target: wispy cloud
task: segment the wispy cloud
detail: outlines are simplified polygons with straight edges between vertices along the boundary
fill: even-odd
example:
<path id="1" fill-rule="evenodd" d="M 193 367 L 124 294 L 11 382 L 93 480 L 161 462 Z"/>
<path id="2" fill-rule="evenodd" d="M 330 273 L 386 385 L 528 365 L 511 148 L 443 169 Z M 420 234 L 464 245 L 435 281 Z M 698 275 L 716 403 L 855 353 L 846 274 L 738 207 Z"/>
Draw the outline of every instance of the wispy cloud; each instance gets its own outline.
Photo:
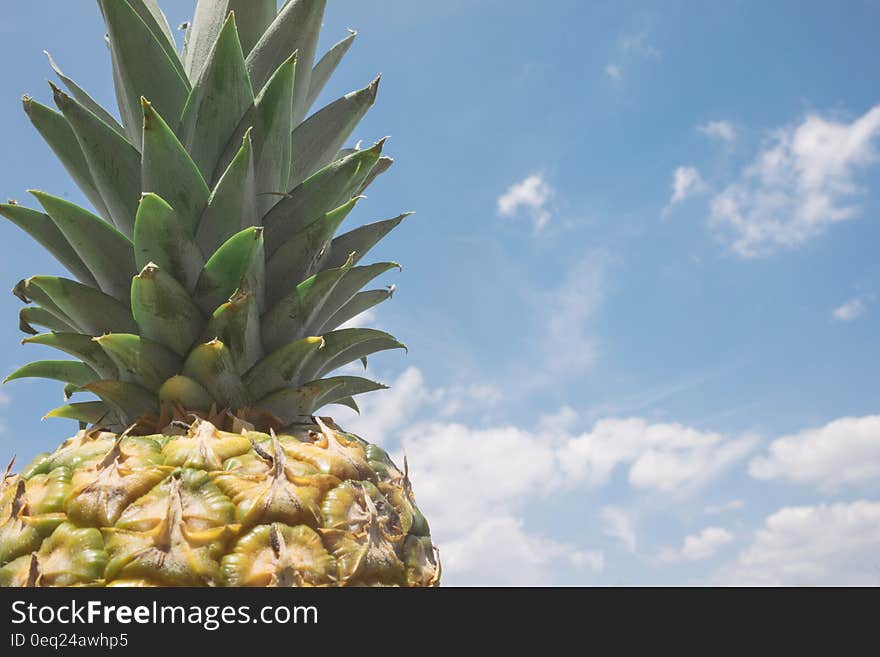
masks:
<path id="1" fill-rule="evenodd" d="M 617 507 L 605 507 L 601 512 L 600 517 L 603 522 L 603 533 L 611 537 L 620 540 L 629 554 L 635 554 L 637 546 L 637 536 L 635 522 L 634 518 L 626 511 Z"/>
<path id="2" fill-rule="evenodd" d="M 722 120 L 712 121 L 697 126 L 697 131 L 710 138 L 721 140 L 728 143 L 733 142 L 736 137 L 736 130 L 731 122 Z"/>
<path id="3" fill-rule="evenodd" d="M 678 166 L 673 173 L 672 194 L 669 203 L 672 204 L 678 203 L 701 192 L 706 190 L 707 186 L 697 168 L 692 166 Z"/>
<path id="4" fill-rule="evenodd" d="M 523 180 L 512 185 L 497 199 L 497 208 L 500 215 L 506 217 L 514 217 L 524 211 L 530 216 L 534 223 L 536 230 L 540 230 L 549 222 L 551 215 L 548 205 L 554 194 L 552 186 L 539 174 L 531 174 Z"/>
<path id="5" fill-rule="evenodd" d="M 880 104 L 848 124 L 809 114 L 799 125 L 784 127 L 774 132 L 770 142 L 742 172 L 737 180 L 711 199 L 710 224 L 729 242 L 734 252 L 743 257 L 767 256 L 779 249 L 796 247 L 815 237 L 834 224 L 857 216 L 861 208 L 853 201 L 860 189 L 857 183 L 857 174 L 879 159 L 873 142 L 880 133 Z"/>
<path id="6" fill-rule="evenodd" d="M 661 50 L 649 42 L 647 31 L 622 35 L 619 40 L 619 47 L 623 52 L 636 54 L 645 57 L 654 58 L 658 58 L 662 55 Z"/>
<path id="7" fill-rule="evenodd" d="M 703 510 L 703 513 L 707 515 L 714 515 L 742 509 L 745 507 L 745 502 L 741 499 L 734 499 L 724 503 L 707 505 Z"/>
<path id="8" fill-rule="evenodd" d="M 651 59 L 660 59 L 662 52 L 649 41 L 647 29 L 637 33 L 626 33 L 619 36 L 610 54 L 611 61 L 605 66 L 604 71 L 607 77 L 614 83 L 620 83 L 623 79 L 624 66 L 636 69 L 638 60 Z"/>
<path id="9" fill-rule="evenodd" d="M 833 318 L 839 321 L 852 321 L 862 316 L 867 308 L 865 301 L 860 297 L 856 297 L 833 309 L 832 314 Z"/>
<path id="10" fill-rule="evenodd" d="M 607 258 L 599 252 L 585 256 L 568 274 L 558 289 L 538 301 L 546 322 L 541 343 L 547 353 L 544 359 L 546 373 L 554 375 L 563 374 L 570 376 L 581 374 L 593 366 L 598 352 L 598 339 L 593 333 L 591 323 L 605 298 Z"/>

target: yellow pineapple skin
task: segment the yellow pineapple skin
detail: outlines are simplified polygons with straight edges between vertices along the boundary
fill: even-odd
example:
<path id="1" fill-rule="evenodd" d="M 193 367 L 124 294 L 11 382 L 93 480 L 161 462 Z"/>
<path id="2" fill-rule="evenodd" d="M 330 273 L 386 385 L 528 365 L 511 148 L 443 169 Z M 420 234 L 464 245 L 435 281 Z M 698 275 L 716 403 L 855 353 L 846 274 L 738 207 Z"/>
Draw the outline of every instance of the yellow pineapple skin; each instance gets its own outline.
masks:
<path id="1" fill-rule="evenodd" d="M 0 482 L 0 586 L 231 586 L 235 587 L 438 586 L 441 566 L 426 521 L 416 505 L 406 470 L 400 471 L 382 449 L 340 429 L 328 418 L 316 418 L 276 436 L 242 426 L 239 431 L 223 431 L 202 418 L 189 425 L 177 422 L 154 435 L 130 435 L 83 429 L 52 453 L 39 456 L 18 475 L 6 474 Z"/>

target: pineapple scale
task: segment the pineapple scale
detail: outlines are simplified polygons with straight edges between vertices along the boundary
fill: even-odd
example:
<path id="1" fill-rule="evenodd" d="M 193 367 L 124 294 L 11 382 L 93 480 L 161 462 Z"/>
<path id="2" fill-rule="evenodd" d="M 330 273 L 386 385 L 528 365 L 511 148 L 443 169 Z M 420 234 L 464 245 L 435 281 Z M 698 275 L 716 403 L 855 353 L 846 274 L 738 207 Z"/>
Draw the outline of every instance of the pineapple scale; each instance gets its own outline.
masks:
<path id="1" fill-rule="evenodd" d="M 439 582 L 440 569 L 426 520 L 416 505 L 407 474 L 398 469 L 383 450 L 318 418 L 288 434 L 267 434 L 245 428 L 238 433 L 223 431 L 201 418 L 188 427 L 176 424 L 169 433 L 140 436 L 81 430 L 51 454 L 39 455 L 20 475 L 7 474 L 0 484 L 0 586 L 433 586 Z"/>

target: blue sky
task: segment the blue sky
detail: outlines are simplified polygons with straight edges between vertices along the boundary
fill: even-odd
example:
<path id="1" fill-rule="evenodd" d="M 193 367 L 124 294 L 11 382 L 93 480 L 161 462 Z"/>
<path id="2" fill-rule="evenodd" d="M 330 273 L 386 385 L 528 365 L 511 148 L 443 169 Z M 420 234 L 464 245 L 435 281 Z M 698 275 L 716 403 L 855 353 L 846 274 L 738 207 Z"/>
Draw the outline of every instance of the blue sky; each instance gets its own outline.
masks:
<path id="1" fill-rule="evenodd" d="M 410 351 L 373 358 L 370 374 L 394 386 L 363 401 L 361 417 L 332 409 L 338 421 L 398 454 L 406 449 L 416 493 L 432 524 L 448 584 L 877 584 L 880 580 L 880 342 L 880 260 L 880 77 L 876 3 L 527 2 L 492 0 L 330 0 L 321 42 L 328 47 L 353 26 L 359 37 L 324 96 L 326 102 L 383 74 L 378 102 L 356 132 L 366 144 L 390 134 L 388 150 L 397 162 L 348 221 L 359 222 L 418 212 L 379 247 L 375 257 L 399 260 L 405 269 L 384 281 L 398 285 L 394 299 L 360 321 L 398 334 Z M 100 17 L 92 2 L 7 3 L 1 34 L 4 88 L 0 103 L 6 155 L 0 163 L 1 192 L 23 202 L 32 187 L 85 202 L 20 111 L 21 92 L 48 101 L 46 48 L 65 71 L 107 106 L 115 106 Z M 57 444 L 75 428 L 62 421 L 38 419 L 62 398 L 59 384 L 19 380 L 3 388 L 1 451 L 26 459 Z M 15 227 L 3 224 L 0 271 L 9 288 L 25 275 L 62 271 Z M 17 298 L 0 295 L 4 372 L 39 356 L 40 347 L 18 347 Z M 192 1 L 164 1 L 172 25 L 189 18 Z"/>

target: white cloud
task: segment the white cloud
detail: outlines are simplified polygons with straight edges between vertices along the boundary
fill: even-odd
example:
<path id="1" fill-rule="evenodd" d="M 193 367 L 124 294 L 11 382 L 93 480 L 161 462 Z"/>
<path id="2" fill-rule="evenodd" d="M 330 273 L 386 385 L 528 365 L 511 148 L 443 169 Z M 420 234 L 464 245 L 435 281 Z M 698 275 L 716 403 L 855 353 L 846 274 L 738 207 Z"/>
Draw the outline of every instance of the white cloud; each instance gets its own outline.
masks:
<path id="1" fill-rule="evenodd" d="M 622 80 L 622 70 L 620 66 L 615 64 L 608 64 L 605 68 L 605 72 L 608 77 L 613 81 L 618 82 Z"/>
<path id="2" fill-rule="evenodd" d="M 703 560 L 715 555 L 720 548 L 729 543 L 734 539 L 734 534 L 726 529 L 718 527 L 707 527 L 697 534 L 689 535 L 685 538 L 683 546 L 681 550 L 681 555 L 684 559 L 691 560 Z"/>
<path id="3" fill-rule="evenodd" d="M 501 216 L 510 217 L 516 216 L 522 210 L 526 210 L 534 221 L 536 231 L 541 229 L 550 221 L 551 213 L 547 206 L 554 194 L 554 190 L 544 179 L 540 174 L 532 174 L 521 181 L 510 186 L 497 200 L 498 211 Z"/>
<path id="4" fill-rule="evenodd" d="M 10 404 L 11 403 L 11 399 L 9 395 L 8 394 L 4 392 L 0 392 L 0 406 L 5 406 Z"/>
<path id="5" fill-rule="evenodd" d="M 862 298 L 857 297 L 850 300 L 833 310 L 832 313 L 833 318 L 839 321 L 851 321 L 856 319 L 863 315 L 866 310 L 866 304 Z"/>
<path id="6" fill-rule="evenodd" d="M 688 198 L 705 191 L 707 187 L 700 174 L 697 168 L 690 166 L 678 166 L 673 173 L 672 195 L 669 202 L 669 206 L 683 201 Z"/>
<path id="7" fill-rule="evenodd" d="M 855 217 L 860 211 L 853 198 L 859 191 L 856 174 L 879 159 L 873 143 L 880 132 L 880 104 L 850 123 L 838 122 L 811 114 L 798 125 L 784 127 L 773 134 L 771 142 L 740 175 L 739 179 L 712 198 L 709 223 L 731 242 L 732 250 L 743 257 L 767 256 L 780 248 L 793 248 L 820 234 L 829 226 Z"/>
<path id="8" fill-rule="evenodd" d="M 697 130 L 704 135 L 708 137 L 722 140 L 729 143 L 734 141 L 736 136 L 736 132 L 732 123 L 728 121 L 720 120 L 718 121 L 711 121 L 697 126 Z"/>
<path id="9" fill-rule="evenodd" d="M 634 518 L 624 510 L 617 507 L 605 507 L 601 512 L 600 517 L 604 524 L 603 532 L 610 537 L 615 538 L 621 541 L 628 552 L 633 555 L 636 551 L 637 543 L 637 536 Z"/>
<path id="10" fill-rule="evenodd" d="M 447 399 L 455 396 L 455 390 L 429 388 L 417 368 L 409 368 L 382 395 L 368 396 L 362 401 L 363 416 L 348 418 L 340 413 L 339 422 L 362 437 L 390 448 L 399 464 L 405 450 L 418 503 L 430 520 L 434 539 L 442 550 L 448 583 L 481 583 L 491 581 L 548 583 L 554 574 L 568 576 L 584 568 L 591 572 L 601 571 L 601 552 L 547 537 L 530 530 L 523 517 L 529 505 L 549 504 L 565 495 L 606 485 L 615 469 L 628 469 L 630 485 L 662 494 L 684 494 L 720 475 L 726 468 L 745 455 L 753 443 L 750 437 L 729 439 L 676 424 L 651 424 L 639 418 L 601 420 L 588 431 L 572 432 L 581 417 L 570 407 L 540 418 L 534 429 L 505 425 L 480 427 L 438 419 Z M 627 544 L 635 545 L 634 523 L 617 522 L 617 536 Z M 607 527 L 614 529 L 614 510 L 604 515 Z M 431 422 L 417 419 L 427 416 L 436 418 Z"/>
<path id="11" fill-rule="evenodd" d="M 570 544 L 558 542 L 531 534 L 524 530 L 522 520 L 508 515 L 487 518 L 472 531 L 444 544 L 441 556 L 444 572 L 451 575 L 443 582 L 450 585 L 476 583 L 481 585 L 524 586 L 546 585 L 554 580 L 554 567 L 561 564 L 576 571 L 586 570 L 592 573 L 601 573 L 604 568 L 604 557 L 603 552 L 579 550 Z M 567 580 L 565 584 L 575 583 Z"/>
<path id="12" fill-rule="evenodd" d="M 817 428 L 809 429 L 774 440 L 769 446 L 766 454 L 755 458 L 749 463 L 749 473 L 757 479 L 777 479 L 798 484 L 814 485 L 824 490 L 834 490 L 846 485 L 872 484 L 880 479 L 880 415 L 859 417 L 844 417 Z"/>
<path id="13" fill-rule="evenodd" d="M 752 544 L 738 556 L 735 562 L 722 569 L 716 580 L 726 584 L 771 586 L 788 585 L 802 586 L 821 585 L 855 586 L 878 585 L 880 578 L 880 501 L 859 500 L 847 503 L 782 508 L 767 518 L 764 527 L 756 532 Z"/>
<path id="14" fill-rule="evenodd" d="M 749 454 L 756 444 L 756 437 L 725 438 L 721 434 L 704 432 L 675 423 L 649 423 L 641 418 L 610 419 L 597 421 L 591 431 L 570 439 L 561 448 L 561 467 L 568 478 L 595 486 L 604 485 L 618 466 L 629 465 L 628 480 L 634 487 L 668 493 L 689 492 L 718 477 L 731 466 Z"/>
<path id="15" fill-rule="evenodd" d="M 578 422 L 580 418 L 579 413 L 569 406 L 563 406 L 557 412 L 541 415 L 538 425 L 541 432 L 556 434 L 569 434 Z"/>

